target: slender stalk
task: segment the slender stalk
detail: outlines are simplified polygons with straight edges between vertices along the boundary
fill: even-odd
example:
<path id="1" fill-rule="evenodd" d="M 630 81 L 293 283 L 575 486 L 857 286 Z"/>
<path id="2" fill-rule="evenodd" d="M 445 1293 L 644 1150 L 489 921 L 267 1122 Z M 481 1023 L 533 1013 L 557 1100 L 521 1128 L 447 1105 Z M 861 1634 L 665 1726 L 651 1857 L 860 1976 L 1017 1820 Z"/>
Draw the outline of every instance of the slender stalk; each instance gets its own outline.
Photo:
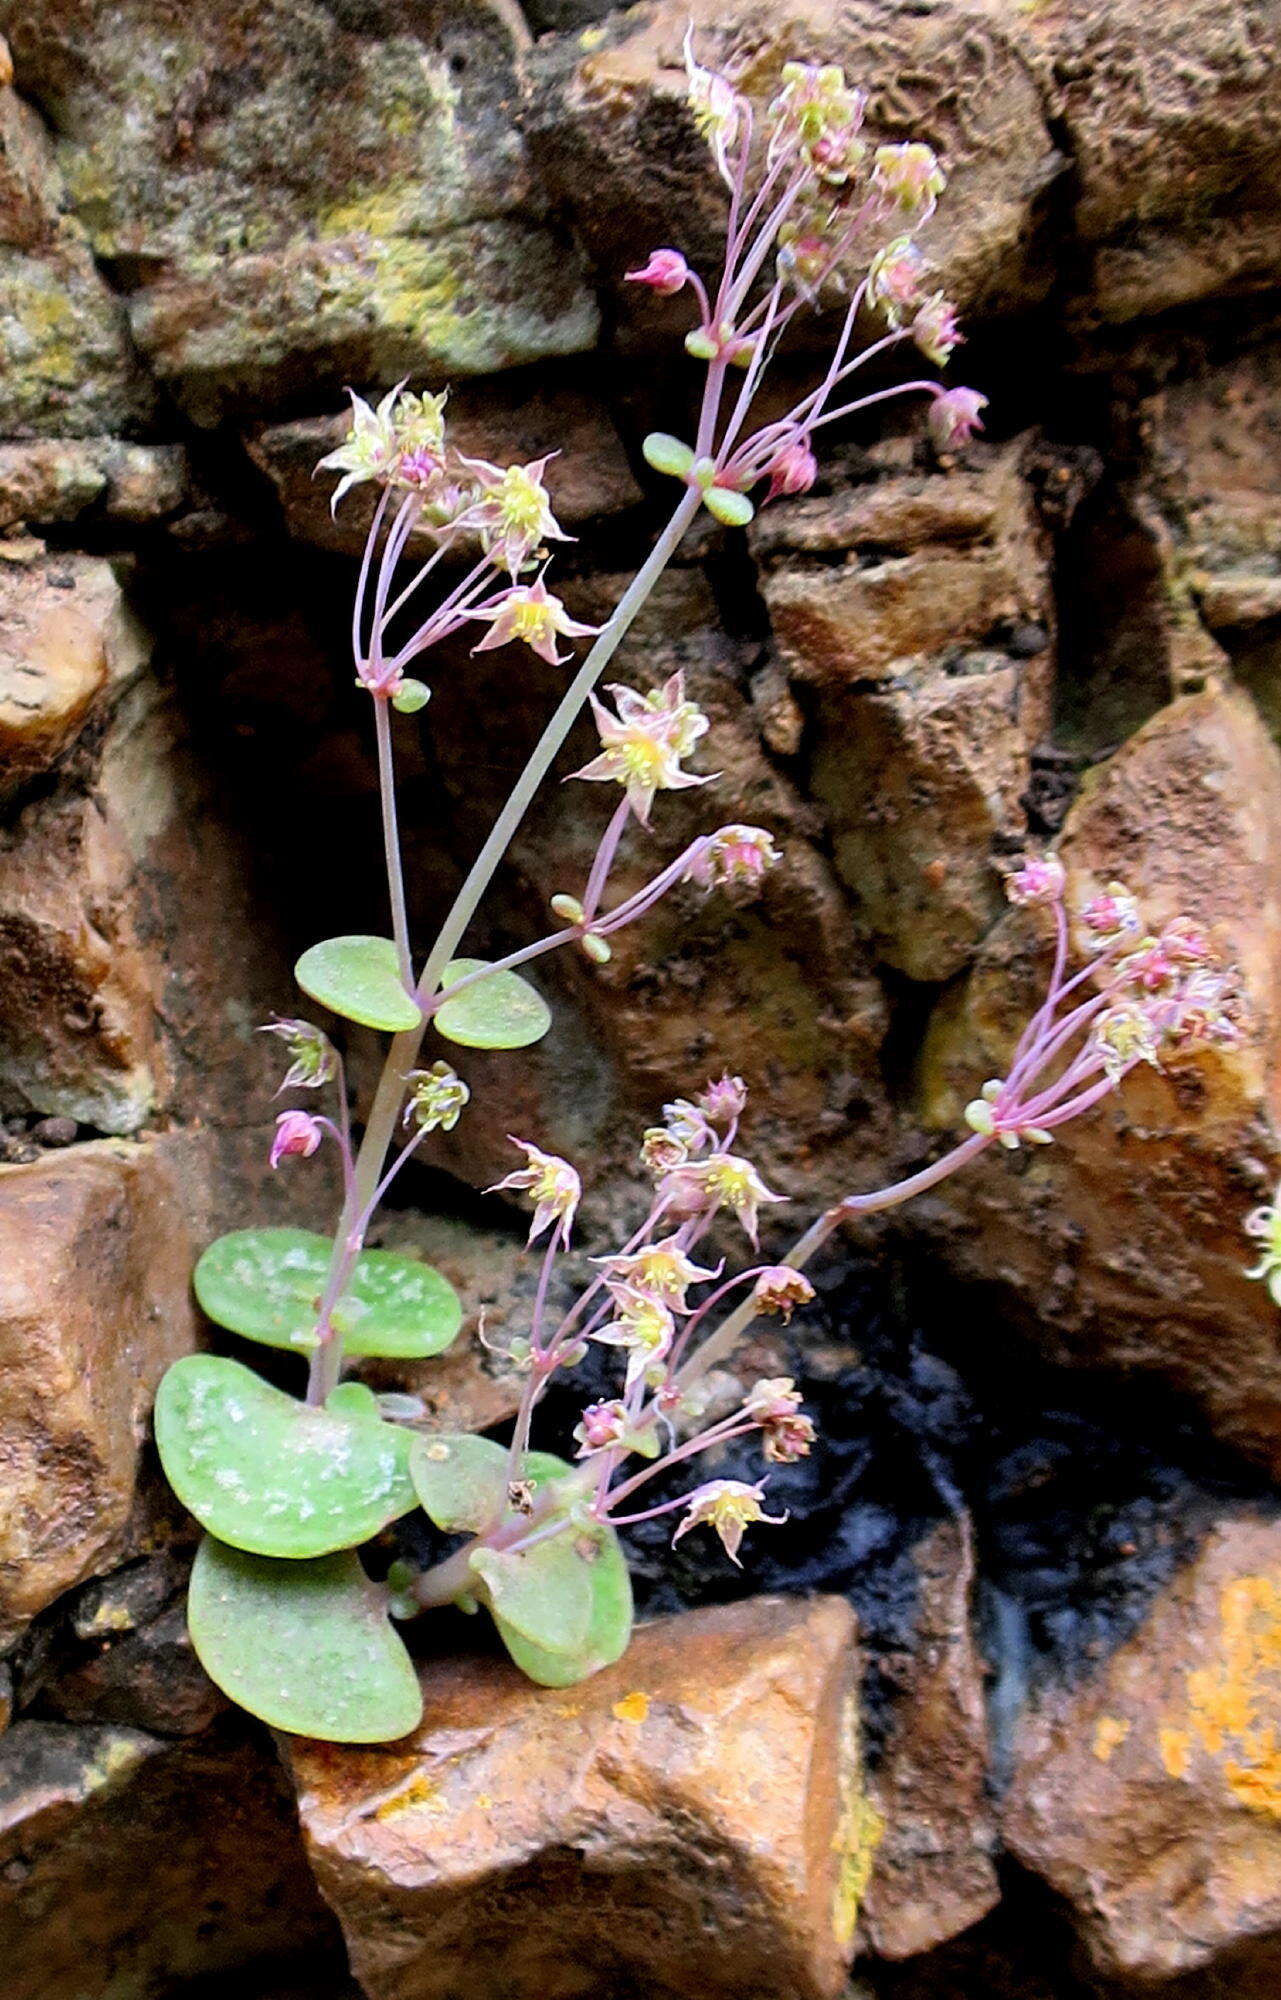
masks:
<path id="1" fill-rule="evenodd" d="M 374 707 L 382 828 L 390 910 L 399 971 L 403 985 L 411 992 L 414 984 L 409 941 L 407 912 L 396 800 L 389 702 L 385 696 L 375 694 Z"/>

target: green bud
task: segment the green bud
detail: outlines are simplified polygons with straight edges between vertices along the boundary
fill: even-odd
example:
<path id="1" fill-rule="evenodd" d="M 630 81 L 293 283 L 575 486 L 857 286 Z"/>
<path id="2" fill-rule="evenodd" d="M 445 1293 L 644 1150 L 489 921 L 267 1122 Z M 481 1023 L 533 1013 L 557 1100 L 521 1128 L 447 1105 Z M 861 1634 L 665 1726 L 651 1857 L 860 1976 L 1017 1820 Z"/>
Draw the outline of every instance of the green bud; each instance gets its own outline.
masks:
<path id="1" fill-rule="evenodd" d="M 582 948 L 585 954 L 596 964 L 606 964 L 612 957 L 612 948 L 606 939 L 593 933 L 589 933 L 581 939 Z"/>
<path id="2" fill-rule="evenodd" d="M 422 710 L 430 699 L 431 691 L 427 685 L 417 679 L 406 679 L 401 684 L 398 690 L 391 698 L 391 704 L 396 711 L 403 714 L 413 714 Z"/>
<path id="3" fill-rule="evenodd" d="M 559 893 L 550 899 L 550 907 L 553 913 L 564 922 L 575 924 L 582 922 L 584 915 L 583 906 L 579 899 L 569 894 Z"/>
<path id="4" fill-rule="evenodd" d="M 690 447 L 670 434 L 654 432 L 647 435 L 643 442 L 642 453 L 647 463 L 656 471 L 684 480 L 694 460 L 694 453 Z"/>
<path id="5" fill-rule="evenodd" d="M 717 341 L 702 328 L 693 330 L 686 335 L 684 343 L 687 353 L 695 359 L 709 362 L 715 359 L 719 351 Z"/>
<path id="6" fill-rule="evenodd" d="M 391 1617 L 399 1621 L 409 1620 L 419 1615 L 423 1608 L 411 1593 L 393 1593 L 388 1600 L 388 1610 Z"/>
<path id="7" fill-rule="evenodd" d="M 724 488 L 712 486 L 705 491 L 703 497 L 704 504 L 716 520 L 728 527 L 745 527 L 754 517 L 755 509 L 752 502 L 746 495 Z"/>

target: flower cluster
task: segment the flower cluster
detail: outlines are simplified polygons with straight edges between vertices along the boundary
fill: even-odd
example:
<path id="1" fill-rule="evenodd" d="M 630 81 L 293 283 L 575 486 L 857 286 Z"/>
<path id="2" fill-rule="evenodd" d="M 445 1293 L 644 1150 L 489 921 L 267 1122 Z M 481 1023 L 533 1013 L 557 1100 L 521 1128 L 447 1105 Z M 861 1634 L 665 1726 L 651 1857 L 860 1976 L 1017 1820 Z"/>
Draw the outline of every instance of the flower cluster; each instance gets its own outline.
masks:
<path id="1" fill-rule="evenodd" d="M 864 131 L 866 94 L 850 84 L 839 66 L 787 62 L 761 128 L 752 104 L 730 78 L 698 62 L 690 36 L 685 42 L 688 108 L 732 194 L 728 255 L 718 283 L 710 288 L 677 248 L 661 246 L 627 276 L 665 298 L 689 291 L 700 317 L 685 339 L 687 351 L 715 371 L 742 370 L 745 378 L 723 425 L 702 421 L 693 443 L 657 431 L 644 440 L 644 455 L 653 469 L 684 482 L 723 526 L 745 526 L 754 516 L 753 488 L 768 480 L 762 504 L 808 491 L 817 477 L 813 432 L 888 396 L 912 392 L 930 395 L 930 431 L 940 452 L 956 450 L 978 432 L 986 399 L 974 390 L 920 380 L 845 401 L 840 392 L 870 356 L 909 342 L 935 367 L 944 367 L 962 340 L 955 307 L 931 281 L 931 265 L 912 234 L 929 220 L 947 181 L 935 151 L 919 140 L 873 145 Z M 750 417 L 764 371 L 795 314 L 830 292 L 843 293 L 849 302 L 830 364 L 821 381 L 784 416 L 750 433 Z M 886 334 L 863 353 L 850 354 L 856 322 L 865 308 L 883 315 Z"/>
<path id="2" fill-rule="evenodd" d="M 754 1436 L 768 1463 L 789 1464 L 809 1453 L 816 1435 L 794 1382 L 785 1376 L 758 1381 L 725 1416 L 706 1423 L 699 1348 L 710 1310 L 734 1292 L 755 1312 L 789 1314 L 814 1296 L 805 1276 L 788 1265 L 755 1266 L 726 1278 L 723 1265 L 699 1258 L 698 1247 L 723 1205 L 754 1229 L 756 1204 L 773 1197 L 750 1162 L 730 1151 L 748 1100 L 743 1080 L 726 1072 L 691 1098 L 677 1098 L 664 1107 L 665 1122 L 646 1135 L 647 1150 L 660 1133 L 669 1149 L 644 1225 L 619 1250 L 592 1260 L 596 1275 L 554 1328 L 546 1324 L 546 1276 L 538 1289 L 529 1339 L 519 1344 L 529 1363 L 525 1405 L 516 1430 L 521 1439 L 544 1382 L 558 1368 L 576 1365 L 588 1342 L 619 1352 L 624 1367 L 621 1393 L 587 1404 L 574 1432 L 578 1458 L 588 1471 L 594 1517 L 617 1524 L 685 1510 L 677 1536 L 702 1523 L 714 1527 L 735 1561 L 744 1528 L 752 1522 L 773 1520 L 757 1506 L 764 1487 L 719 1480 L 639 1513 L 618 1511 L 649 1481 L 703 1452 Z M 523 1190 L 537 1205 L 533 1235 L 576 1204 L 580 1184 L 572 1166 L 521 1142 L 531 1164 L 498 1185 Z M 554 1233 L 546 1251 L 544 1274 L 565 1240 Z M 643 1461 L 640 1470 L 627 1472 L 628 1459 Z"/>
<path id="3" fill-rule="evenodd" d="M 1031 858 L 1007 878 L 1007 895 L 1019 907 L 1046 907 L 1053 915 L 1057 937 L 1055 968 L 1048 997 L 1024 1032 L 1008 1075 L 990 1080 L 965 1110 L 971 1131 L 1009 1147 L 1050 1142 L 1054 1129 L 1100 1101 L 1140 1064 L 1159 1067 L 1178 1053 L 1206 1046 L 1232 1046 L 1239 1038 L 1239 1002 L 1235 982 L 1200 925 L 1180 915 L 1155 932 L 1146 930 L 1136 898 L 1118 882 L 1089 897 L 1078 910 L 1075 925 L 1088 953 L 1087 966 L 1070 978 L 1064 976 L 1072 926 L 1066 907 L 1067 875 L 1056 855 Z"/>
<path id="4" fill-rule="evenodd" d="M 545 584 L 547 544 L 568 539 L 557 522 L 544 479 L 552 452 L 528 463 L 501 466 L 460 453 L 447 439 L 444 395 L 408 394 L 402 381 L 373 406 L 351 390 L 352 416 L 344 441 L 316 467 L 342 473 L 331 502 L 334 511 L 353 486 L 371 482 L 381 490 L 366 549 L 353 628 L 355 662 L 359 684 L 404 712 L 417 712 L 430 690 L 404 673 L 409 662 L 475 620 L 490 628 L 473 650 L 480 652 L 520 639 L 551 664 L 562 663 L 556 639 L 587 637 L 597 629 L 574 620 Z M 478 555 L 463 579 L 406 638 L 393 646 L 389 633 L 394 618 L 443 554 L 470 541 Z M 415 534 L 432 547 L 413 581 L 391 600 L 392 578 Z M 382 558 L 375 570 L 373 558 L 381 536 Z M 520 580 L 541 562 L 536 579 Z"/>

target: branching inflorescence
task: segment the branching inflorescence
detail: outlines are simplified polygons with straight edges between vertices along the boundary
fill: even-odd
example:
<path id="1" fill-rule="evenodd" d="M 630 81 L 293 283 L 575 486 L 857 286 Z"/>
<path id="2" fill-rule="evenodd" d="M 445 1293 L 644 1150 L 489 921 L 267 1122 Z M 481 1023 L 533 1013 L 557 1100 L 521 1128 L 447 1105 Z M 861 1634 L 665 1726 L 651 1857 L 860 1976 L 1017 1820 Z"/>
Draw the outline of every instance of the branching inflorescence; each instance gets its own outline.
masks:
<path id="1" fill-rule="evenodd" d="M 196 1291 L 210 1318 L 242 1336 L 308 1356 L 306 1400 L 286 1395 L 234 1360 L 201 1354 L 175 1364 L 157 1401 L 157 1440 L 174 1489 L 208 1531 L 193 1573 L 189 1615 L 196 1650 L 226 1692 L 279 1727 L 355 1742 L 400 1736 L 420 1714 L 419 1686 L 394 1622 L 446 1603 L 489 1610 L 511 1655 L 536 1681 L 566 1686 L 620 1656 L 631 1629 L 631 1592 L 616 1529 L 671 1513 L 676 1537 L 709 1525 L 735 1562 L 747 1527 L 768 1521 L 767 1466 L 804 1456 L 815 1434 L 790 1378 L 759 1381 L 728 1413 L 709 1416 L 709 1374 L 760 1314 L 789 1314 L 813 1295 L 803 1267 L 841 1222 L 904 1202 L 997 1145 L 1041 1144 L 1167 1050 L 1233 1037 L 1231 994 L 1206 937 L 1182 920 L 1149 937 L 1131 898 L 1115 885 L 1078 912 L 1086 965 L 1073 973 L 1064 873 L 1053 856 L 1031 860 L 1009 878 L 1013 900 L 1048 910 L 1054 930 L 1051 980 L 1008 1069 L 968 1106 L 966 1135 L 943 1157 L 889 1188 L 849 1196 L 822 1215 L 779 1263 L 758 1258 L 759 1217 L 780 1202 L 739 1141 L 748 1091 L 730 1074 L 670 1103 L 639 1145 L 651 1192 L 643 1219 L 565 1309 L 552 1309 L 582 1190 L 573 1165 L 525 1137 L 499 1189 L 528 1199 L 540 1262 L 527 1331 L 509 1349 L 524 1386 L 510 1441 L 423 1431 L 419 1405 L 341 1377 L 350 1357 L 429 1358 L 455 1339 L 462 1313 L 446 1280 L 419 1260 L 364 1247 L 380 1202 L 429 1133 L 449 1133 L 466 1113 L 471 1088 L 445 1057 L 421 1057 L 428 1031 L 461 1048 L 519 1049 L 545 1034 L 551 1014 L 523 970 L 569 946 L 603 964 L 614 936 L 682 885 L 749 894 L 780 857 L 768 829 L 732 823 L 699 836 L 631 896 L 611 901 L 612 870 L 625 833 L 648 828 L 660 793 L 712 784 L 696 763 L 709 724 L 676 674 L 655 688 L 596 691 L 611 656 L 700 508 L 731 528 L 815 481 L 814 437 L 822 428 L 895 396 L 925 394 L 937 444 L 956 447 L 977 430 L 984 398 L 927 377 L 857 394 L 858 371 L 903 345 L 941 366 L 961 337 L 910 231 L 928 217 L 945 183 L 938 159 L 921 143 L 871 147 L 862 134 L 864 100 L 837 68 L 788 63 L 762 124 L 728 78 L 700 66 L 687 48 L 689 106 L 728 189 L 725 258 L 709 282 L 675 249 L 659 248 L 630 276 L 664 295 L 689 294 L 697 314 L 685 345 L 705 374 L 694 440 L 652 434 L 644 456 L 683 490 L 649 557 L 603 628 L 576 622 L 546 580 L 560 532 L 545 481 L 551 456 L 503 468 L 459 453 L 448 437 L 445 396 L 391 390 L 375 406 L 353 395 L 349 434 L 321 465 L 340 474 L 333 505 L 361 483 L 377 489 L 350 629 L 355 674 L 374 705 L 390 934 L 329 938 L 298 961 L 300 988 L 335 1014 L 393 1037 L 359 1146 L 350 1129 L 342 1057 L 323 1030 L 297 1018 L 268 1023 L 290 1058 L 282 1090 L 329 1091 L 334 1111 L 282 1110 L 271 1151 L 272 1166 L 336 1148 L 345 1192 L 333 1239 L 296 1229 L 245 1229 L 218 1240 L 199 1261 Z M 389 711 L 420 712 L 431 692 L 418 673 L 432 650 L 457 633 L 475 634 L 474 652 L 522 642 L 551 665 L 566 665 L 574 642 L 593 639 L 424 961 L 416 961 L 406 912 Z M 575 720 L 590 703 L 601 749 L 575 776 L 619 790 L 582 885 L 552 897 L 553 929 L 496 963 L 457 956 L 482 895 Z M 618 1351 L 618 1393 L 583 1408 L 572 1463 L 531 1448 L 531 1429 L 549 1381 L 581 1364 L 591 1343 Z M 798 313 L 840 302 L 828 366 L 790 412 L 753 427 L 769 365 Z M 418 1506 L 459 1546 L 425 1572 L 400 1559 L 374 1583 L 355 1550 Z M 652 1505 L 650 1482 L 726 1444 L 758 1438 L 766 1475 L 754 1483 L 715 1477 Z M 710 1246 L 727 1218 L 738 1224 L 754 1258 L 732 1271 Z"/>

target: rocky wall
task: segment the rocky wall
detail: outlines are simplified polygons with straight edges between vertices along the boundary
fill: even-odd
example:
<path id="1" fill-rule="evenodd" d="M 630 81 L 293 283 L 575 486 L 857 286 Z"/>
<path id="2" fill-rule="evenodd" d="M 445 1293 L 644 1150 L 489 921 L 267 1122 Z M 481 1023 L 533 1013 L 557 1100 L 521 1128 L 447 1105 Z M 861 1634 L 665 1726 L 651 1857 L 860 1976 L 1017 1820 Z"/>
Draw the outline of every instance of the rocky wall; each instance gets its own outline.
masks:
<path id="1" fill-rule="evenodd" d="M 652 0 L 0 0 L 0 600 L 0 1719 L 0 1963 L 6 2000 L 713 2000 L 1272 1999 L 1281 1976 L 1281 1316 L 1245 1273 L 1244 1218 L 1281 1175 L 1281 8 L 1272 0 L 1183 0 L 1158 21 L 1134 0 Z M 232 1719 L 192 1658 L 180 1612 L 192 1530 L 164 1495 L 147 1440 L 151 1395 L 166 1364 L 206 1338 L 187 1284 L 200 1245 L 238 1221 L 328 1221 L 334 1191 L 319 1160 L 286 1184 L 265 1167 L 276 1065 L 255 1027 L 292 1004 L 291 958 L 320 934 L 375 928 L 376 766 L 342 639 L 367 514 L 356 495 L 335 523 L 311 468 L 339 435 L 341 389 L 445 383 L 464 448 L 497 460 L 549 451 L 575 615 L 604 617 L 649 543 L 661 497 L 638 449 L 649 428 L 679 429 L 691 393 L 677 313 L 622 280 L 656 242 L 706 255 L 722 219 L 720 190 L 683 106 L 680 46 L 687 25 L 756 90 L 787 55 L 838 61 L 866 88 L 876 133 L 929 139 L 953 177 L 926 244 L 966 319 L 963 377 L 990 398 L 985 438 L 941 459 L 910 419 L 837 435 L 813 493 L 766 509 L 747 534 L 697 529 L 625 642 L 619 673 L 649 683 L 679 668 L 708 715 L 719 817 L 768 824 L 785 853 L 757 903 L 666 905 L 601 967 L 548 962 L 556 1028 L 527 1058 L 477 1058 L 475 1113 L 413 1173 L 383 1239 L 431 1255 L 464 1293 L 467 1340 L 443 1365 L 402 1375 L 443 1426 L 501 1426 L 514 1385 L 473 1334 L 517 1326 L 529 1292 L 514 1213 L 478 1193 L 504 1170 L 507 1131 L 549 1138 L 585 1168 L 589 1228 L 629 1207 L 636 1133 L 663 1100 L 727 1065 L 752 1085 L 751 1151 L 797 1215 L 932 1159 L 1011 1046 L 1046 965 L 1043 936 L 1001 893 L 1001 863 L 1055 838 L 1075 889 L 1121 875 L 1161 915 L 1188 910 L 1230 951 L 1245 991 L 1241 1045 L 1191 1072 L 1146 1077 L 1052 1148 L 1000 1157 L 832 1252 L 815 1307 L 743 1363 L 796 1373 L 821 1421 L 822 1449 L 776 1483 L 791 1520 L 744 1575 L 639 1529 L 631 1542 L 646 1625 L 623 1663 L 567 1696 L 526 1686 L 450 1617 L 422 1641 L 428 1713 L 416 1737 L 370 1752 L 282 1742 Z M 415 937 L 427 939 L 562 683 L 555 668 L 457 648 L 443 656 L 431 709 L 397 724 Z M 594 798 L 552 785 L 519 834 L 476 935 L 478 949 L 515 945 L 595 846 Z M 697 793 L 621 849 L 622 883 L 638 883 L 703 822 Z M 347 1051 L 361 1109 L 373 1056 L 355 1035 Z"/>

